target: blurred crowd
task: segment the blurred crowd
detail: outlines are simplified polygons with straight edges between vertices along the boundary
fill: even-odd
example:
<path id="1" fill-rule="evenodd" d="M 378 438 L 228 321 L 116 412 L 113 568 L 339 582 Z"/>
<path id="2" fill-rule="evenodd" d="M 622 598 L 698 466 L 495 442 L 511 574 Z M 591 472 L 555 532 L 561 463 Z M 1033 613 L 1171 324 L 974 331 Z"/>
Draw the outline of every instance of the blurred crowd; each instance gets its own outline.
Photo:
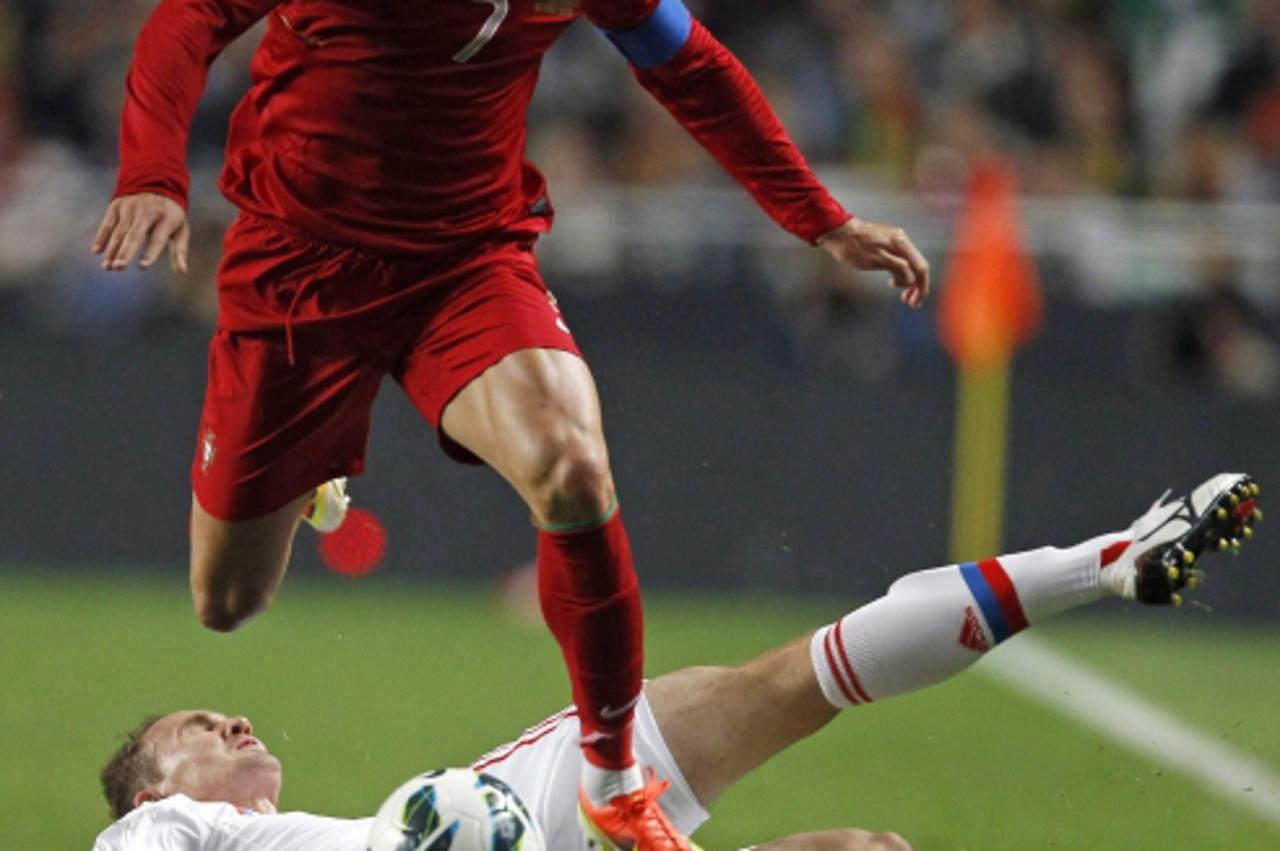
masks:
<path id="1" fill-rule="evenodd" d="M 914 194 L 960 189 L 972 159 L 995 149 L 1013 160 L 1024 190 L 1044 196 L 1101 196 L 1274 204 L 1280 201 L 1280 0 L 687 0 L 688 4 L 751 68 L 805 153 L 820 167 L 853 169 L 862 184 Z M 208 313 L 208 289 L 154 287 L 96 273 L 84 247 L 110 191 L 124 78 L 134 41 L 155 0 L 0 0 L 0 314 L 4 309 L 6 284 L 52 281 L 45 297 L 60 322 L 98 326 L 146 321 L 156 300 L 198 301 L 194 311 Z M 604 38 L 580 25 L 548 57 L 533 110 L 530 155 L 561 188 L 595 181 L 678 185 L 722 179 L 711 164 L 634 84 Z M 211 195 L 229 112 L 248 84 L 248 59 L 257 41 L 256 31 L 236 42 L 214 65 L 191 140 L 196 240 L 211 246 L 230 213 Z"/>
<path id="2" fill-rule="evenodd" d="M 853 165 L 893 188 L 930 189 L 963 173 L 954 165 L 991 146 L 1015 156 L 1027 191 L 1042 193 L 1090 192 L 1213 200 L 1266 201 L 1280 200 L 1280 2 L 1273 0 L 812 0 L 784 3 L 761 0 L 701 0 L 700 16 L 754 71 L 806 153 L 817 162 Z M 650 121 L 634 93 L 620 89 L 580 52 L 560 54 L 550 68 L 542 128 L 558 130 L 557 143 L 579 138 L 573 158 L 608 176 L 644 180 L 670 179 L 674 171 L 704 164 L 656 160 L 651 152 L 670 148 L 650 141 L 651 134 L 674 132 L 668 123 Z M 625 139 L 624 152 L 602 141 Z"/>
<path id="3" fill-rule="evenodd" d="M 817 162 L 853 164 L 895 187 L 914 188 L 949 175 L 951 159 L 988 144 L 1016 154 L 1026 188 L 1034 192 L 1097 192 L 1233 200 L 1280 200 L 1280 2 L 1273 0 L 904 0 L 689 0 L 701 17 L 755 72 L 804 150 Z M 87 164 L 113 165 L 117 119 L 132 43 L 154 0 L 0 0 L 0 161 L 11 164 L 29 145 L 56 140 Z M 623 83 L 625 68 L 600 56 L 612 51 L 583 27 L 549 59 L 538 104 L 535 146 L 572 163 L 571 174 L 626 180 L 675 180 L 706 163 L 686 154 L 671 163 L 652 135 L 676 132 L 668 122 L 653 122 L 644 95 Z M 215 163 L 220 154 L 225 118 L 247 84 L 247 60 L 257 38 L 238 41 L 215 67 L 192 141 L 192 162 Z"/>

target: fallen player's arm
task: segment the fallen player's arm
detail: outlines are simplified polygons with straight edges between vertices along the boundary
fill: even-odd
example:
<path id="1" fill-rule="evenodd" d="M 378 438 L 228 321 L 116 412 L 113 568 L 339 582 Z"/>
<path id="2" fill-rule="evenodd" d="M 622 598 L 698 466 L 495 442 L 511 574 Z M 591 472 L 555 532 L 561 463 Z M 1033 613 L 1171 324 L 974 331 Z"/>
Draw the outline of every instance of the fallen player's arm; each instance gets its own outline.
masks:
<path id="1" fill-rule="evenodd" d="M 121 121 L 120 166 L 116 187 L 93 244 L 93 251 L 103 255 L 103 267 L 109 270 L 125 269 L 142 248 L 142 266 L 150 266 L 168 243 L 171 247 L 171 263 L 176 270 L 185 271 L 188 230 L 185 213 L 189 186 L 186 158 L 189 130 L 198 103 L 206 85 L 209 65 L 226 46 L 282 1 L 278 0 L 161 0 L 139 34 L 126 83 L 126 98 Z"/>
<path id="2" fill-rule="evenodd" d="M 912 851 L 912 847 L 901 837 L 893 833 L 874 833 L 854 828 L 848 828 L 793 835 L 740 851 Z"/>
<path id="3" fill-rule="evenodd" d="M 854 220 L 816 178 L 753 78 L 737 58 L 688 12 L 681 0 L 595 0 L 586 6 L 589 17 L 628 59 L 638 80 L 761 206 L 781 227 L 812 244 L 823 246 L 835 259 L 862 269 L 889 271 L 896 286 L 904 290 L 903 300 L 915 308 L 922 304 L 929 287 L 929 266 L 901 229 Z"/>

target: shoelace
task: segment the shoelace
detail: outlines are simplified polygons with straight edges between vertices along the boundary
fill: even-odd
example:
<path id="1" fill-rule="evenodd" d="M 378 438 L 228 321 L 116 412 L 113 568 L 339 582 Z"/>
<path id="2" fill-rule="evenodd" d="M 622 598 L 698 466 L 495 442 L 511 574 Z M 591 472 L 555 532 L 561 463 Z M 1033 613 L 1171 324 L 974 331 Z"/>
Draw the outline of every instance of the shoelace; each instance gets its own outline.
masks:
<path id="1" fill-rule="evenodd" d="M 647 773 L 646 786 L 632 794 L 627 802 L 627 808 L 631 811 L 633 821 L 646 825 L 649 829 L 644 832 L 649 835 L 660 832 L 661 838 L 667 841 L 672 849 L 678 849 L 680 845 L 678 838 L 673 832 L 671 824 L 658 809 L 657 799 L 670 788 L 670 780 L 656 781 L 651 770 Z"/>

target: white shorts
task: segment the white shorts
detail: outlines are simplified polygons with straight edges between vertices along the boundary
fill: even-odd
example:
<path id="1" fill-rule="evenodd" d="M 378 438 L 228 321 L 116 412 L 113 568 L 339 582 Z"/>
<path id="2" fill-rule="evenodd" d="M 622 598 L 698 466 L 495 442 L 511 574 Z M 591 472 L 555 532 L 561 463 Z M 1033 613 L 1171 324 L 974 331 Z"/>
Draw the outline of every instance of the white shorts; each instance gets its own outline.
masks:
<path id="1" fill-rule="evenodd" d="M 582 768 L 577 711 L 571 707 L 526 730 L 519 738 L 492 751 L 472 764 L 472 769 L 493 775 L 512 786 L 542 826 L 550 851 L 586 851 L 587 846 L 577 822 L 578 792 Z M 634 749 L 640 764 L 653 767 L 659 777 L 671 781 L 671 787 L 660 799 L 661 806 L 678 830 L 688 836 L 709 818 L 709 814 L 696 798 L 662 737 L 647 700 L 642 696 L 636 707 L 634 727 Z"/>

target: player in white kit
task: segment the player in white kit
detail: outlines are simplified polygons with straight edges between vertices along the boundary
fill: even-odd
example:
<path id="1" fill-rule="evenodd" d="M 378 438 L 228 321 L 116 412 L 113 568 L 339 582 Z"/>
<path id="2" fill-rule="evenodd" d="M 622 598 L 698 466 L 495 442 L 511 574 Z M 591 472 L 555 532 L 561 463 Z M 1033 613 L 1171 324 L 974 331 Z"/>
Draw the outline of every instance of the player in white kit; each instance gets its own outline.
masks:
<path id="1" fill-rule="evenodd" d="M 1200 485 L 1187 497 L 1158 502 L 1127 529 L 1062 549 L 1051 547 L 908 574 L 893 584 L 886 595 L 807 636 L 736 667 L 691 667 L 648 681 L 636 708 L 634 733 L 638 759 L 672 782 L 660 804 L 680 832 L 689 835 L 709 817 L 705 808 L 733 783 L 783 749 L 820 729 L 843 709 L 921 688 L 952 676 L 1019 631 L 1059 611 L 1112 595 L 1153 604 L 1178 603 L 1180 590 L 1197 584 L 1201 553 L 1238 548 L 1261 515 L 1258 485 L 1242 474 L 1221 474 Z M 118 820 L 99 836 L 93 851 L 363 851 L 371 819 L 335 819 L 303 813 L 276 813 L 282 765 L 254 735 L 249 720 L 206 711 L 183 711 L 150 720 L 132 734 L 103 771 L 104 790 Z M 588 847 L 576 819 L 581 758 L 576 711 L 569 709 L 529 729 L 519 738 L 478 759 L 471 767 L 499 777 L 516 791 L 543 828 L 550 851 L 582 851 Z M 759 851 L 910 851 L 900 836 L 846 829 L 789 836 L 760 844 Z"/>

